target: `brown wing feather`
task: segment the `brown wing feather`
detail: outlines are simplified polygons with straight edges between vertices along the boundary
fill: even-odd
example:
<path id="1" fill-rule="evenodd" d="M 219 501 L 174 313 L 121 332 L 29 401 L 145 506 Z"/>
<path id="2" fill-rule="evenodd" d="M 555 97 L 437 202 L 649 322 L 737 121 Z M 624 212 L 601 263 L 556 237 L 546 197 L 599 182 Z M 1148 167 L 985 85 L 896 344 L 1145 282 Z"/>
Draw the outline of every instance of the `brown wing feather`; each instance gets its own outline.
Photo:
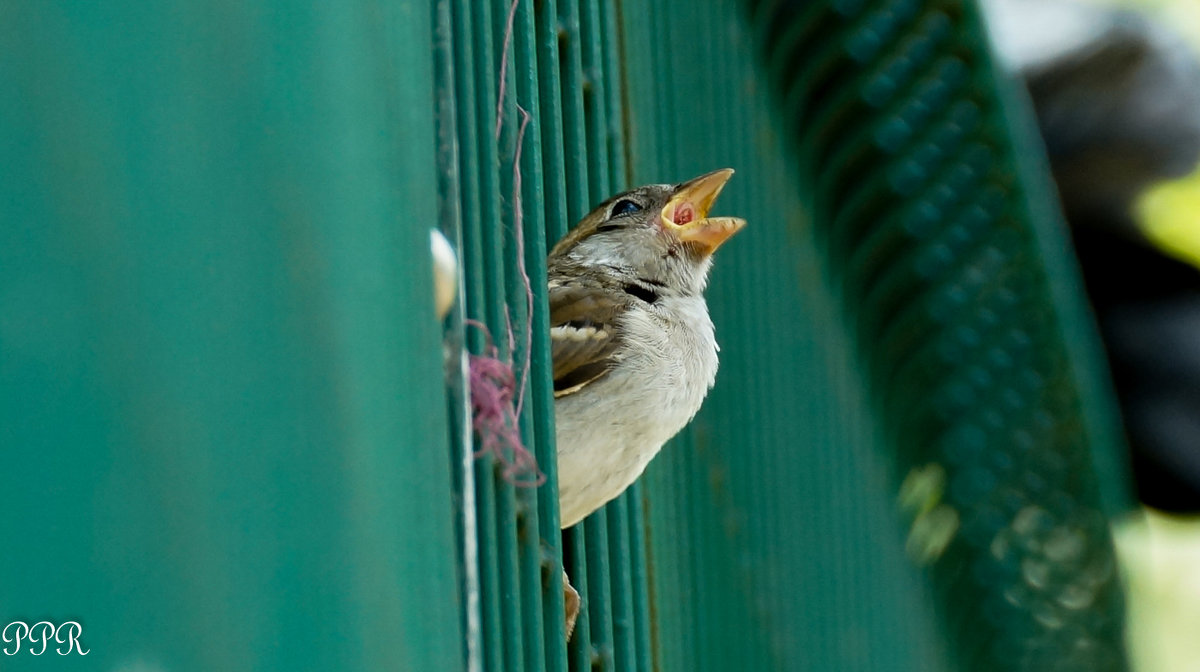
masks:
<path id="1" fill-rule="evenodd" d="M 615 322 L 625 307 L 620 295 L 616 298 L 596 286 L 574 282 L 567 284 L 552 282 L 549 291 L 551 342 L 555 398 L 576 392 L 606 374 L 615 363 L 619 345 L 619 337 Z"/>

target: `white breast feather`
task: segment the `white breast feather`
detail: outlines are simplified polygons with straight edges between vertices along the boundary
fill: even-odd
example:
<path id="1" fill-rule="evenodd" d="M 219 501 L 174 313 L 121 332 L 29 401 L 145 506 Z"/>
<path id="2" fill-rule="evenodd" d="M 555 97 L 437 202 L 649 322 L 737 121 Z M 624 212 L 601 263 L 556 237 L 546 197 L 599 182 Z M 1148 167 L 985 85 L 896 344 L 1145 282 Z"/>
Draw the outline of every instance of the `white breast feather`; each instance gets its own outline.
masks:
<path id="1" fill-rule="evenodd" d="M 556 429 L 561 516 L 562 527 L 568 527 L 620 494 L 639 476 L 664 443 L 681 430 L 697 412 L 715 379 L 717 368 L 717 349 L 712 322 L 701 297 L 664 297 L 653 306 L 633 308 L 622 317 L 626 336 L 617 368 L 579 392 L 556 400 Z"/>

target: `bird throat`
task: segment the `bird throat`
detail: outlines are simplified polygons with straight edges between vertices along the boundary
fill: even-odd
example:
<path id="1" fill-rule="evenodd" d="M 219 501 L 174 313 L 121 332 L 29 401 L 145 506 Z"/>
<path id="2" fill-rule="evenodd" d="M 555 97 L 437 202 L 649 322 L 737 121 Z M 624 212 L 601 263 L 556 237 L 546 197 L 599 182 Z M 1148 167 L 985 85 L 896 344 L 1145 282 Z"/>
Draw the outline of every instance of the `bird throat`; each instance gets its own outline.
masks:
<path id="1" fill-rule="evenodd" d="M 682 225 L 692 222 L 695 218 L 695 210 L 691 203 L 684 203 L 677 207 L 672 217 L 672 221 L 677 225 Z"/>

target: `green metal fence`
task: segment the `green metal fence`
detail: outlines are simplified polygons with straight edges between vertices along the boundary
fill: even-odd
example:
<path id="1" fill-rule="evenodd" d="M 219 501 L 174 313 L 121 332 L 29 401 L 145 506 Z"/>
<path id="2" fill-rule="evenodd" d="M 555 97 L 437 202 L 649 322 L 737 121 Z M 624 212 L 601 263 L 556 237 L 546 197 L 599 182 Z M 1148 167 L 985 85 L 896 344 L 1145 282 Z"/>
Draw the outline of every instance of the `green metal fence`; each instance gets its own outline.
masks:
<path id="1" fill-rule="evenodd" d="M 973 2 L 897 2 L 753 3 L 756 32 L 765 47 L 785 126 L 789 130 L 820 245 L 861 354 L 886 443 L 904 480 L 900 502 L 913 515 L 908 543 L 929 568 L 944 631 L 958 666 L 967 669 L 1124 669 L 1122 599 L 1107 521 L 1102 513 L 1127 507 L 1119 432 L 1067 242 L 1025 101 L 992 63 L 985 31 Z"/>
<path id="2" fill-rule="evenodd" d="M 363 1 L 312 7 L 265 1 L 231 6 L 120 2 L 54 7 L 34 3 L 0 9 L 0 112 L 0 501 L 3 505 L 0 621 L 79 620 L 88 657 L 0 657 L 0 669 L 202 670 L 970 670 L 1121 669 L 1121 599 L 1103 512 L 1121 509 L 1121 476 L 1103 372 L 1022 100 L 995 70 L 972 3 L 897 0 L 805 2 L 526 0 Z M 636 183 L 674 181 L 727 165 L 738 170 L 717 207 L 751 222 L 719 255 L 708 294 L 723 353 L 718 381 L 698 419 L 651 464 L 642 483 L 571 531 L 558 531 L 544 285 L 546 248 L 597 201 Z M 475 453 L 461 353 L 483 351 L 487 337 L 478 320 L 529 383 L 518 422 L 547 480 L 537 488 L 505 478 L 503 465 Z M 464 271 L 460 305 L 442 325 L 432 315 L 427 235 L 437 225 L 456 244 Z M 562 566 L 586 601 L 573 639 L 563 641 Z"/>

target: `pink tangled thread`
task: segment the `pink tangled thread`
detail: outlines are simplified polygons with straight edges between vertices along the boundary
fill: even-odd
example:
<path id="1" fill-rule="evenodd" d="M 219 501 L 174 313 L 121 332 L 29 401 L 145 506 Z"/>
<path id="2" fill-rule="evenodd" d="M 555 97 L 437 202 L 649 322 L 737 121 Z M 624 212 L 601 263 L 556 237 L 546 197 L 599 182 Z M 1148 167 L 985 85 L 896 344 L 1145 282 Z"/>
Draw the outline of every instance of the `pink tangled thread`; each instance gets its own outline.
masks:
<path id="1" fill-rule="evenodd" d="M 498 350 L 486 325 L 474 320 L 467 320 L 467 324 L 481 330 L 488 341 L 483 354 L 469 353 L 468 358 L 473 430 L 480 442 L 474 456 L 490 455 L 503 466 L 502 477 L 516 487 L 537 487 L 545 482 L 547 476 L 538 468 L 536 458 L 523 443 L 518 422 L 528 381 L 532 334 L 533 292 L 524 261 L 523 214 L 521 199 L 522 188 L 520 163 L 524 137 L 532 116 L 523 108 L 515 104 L 521 119 L 517 132 L 512 167 L 512 195 L 513 223 L 517 255 L 517 267 L 524 285 L 527 316 L 525 328 L 524 359 L 520 383 L 516 379 L 511 353 L 507 362 L 500 359 Z M 495 132 L 496 141 L 500 139 L 503 124 L 509 49 L 519 0 L 512 0 L 508 13 L 499 74 Z M 507 332 L 509 353 L 515 349 L 515 340 L 510 320 Z"/>
<path id="2" fill-rule="evenodd" d="M 502 360 L 486 326 L 474 320 L 467 320 L 468 324 L 483 331 L 488 342 L 483 354 L 469 354 L 469 378 L 473 430 L 480 444 L 474 456 L 490 455 L 503 466 L 502 477 L 516 487 L 536 487 L 544 483 L 546 476 L 538 468 L 535 456 L 525 447 L 520 434 L 518 419 L 519 412 L 516 379 L 511 361 Z"/>

